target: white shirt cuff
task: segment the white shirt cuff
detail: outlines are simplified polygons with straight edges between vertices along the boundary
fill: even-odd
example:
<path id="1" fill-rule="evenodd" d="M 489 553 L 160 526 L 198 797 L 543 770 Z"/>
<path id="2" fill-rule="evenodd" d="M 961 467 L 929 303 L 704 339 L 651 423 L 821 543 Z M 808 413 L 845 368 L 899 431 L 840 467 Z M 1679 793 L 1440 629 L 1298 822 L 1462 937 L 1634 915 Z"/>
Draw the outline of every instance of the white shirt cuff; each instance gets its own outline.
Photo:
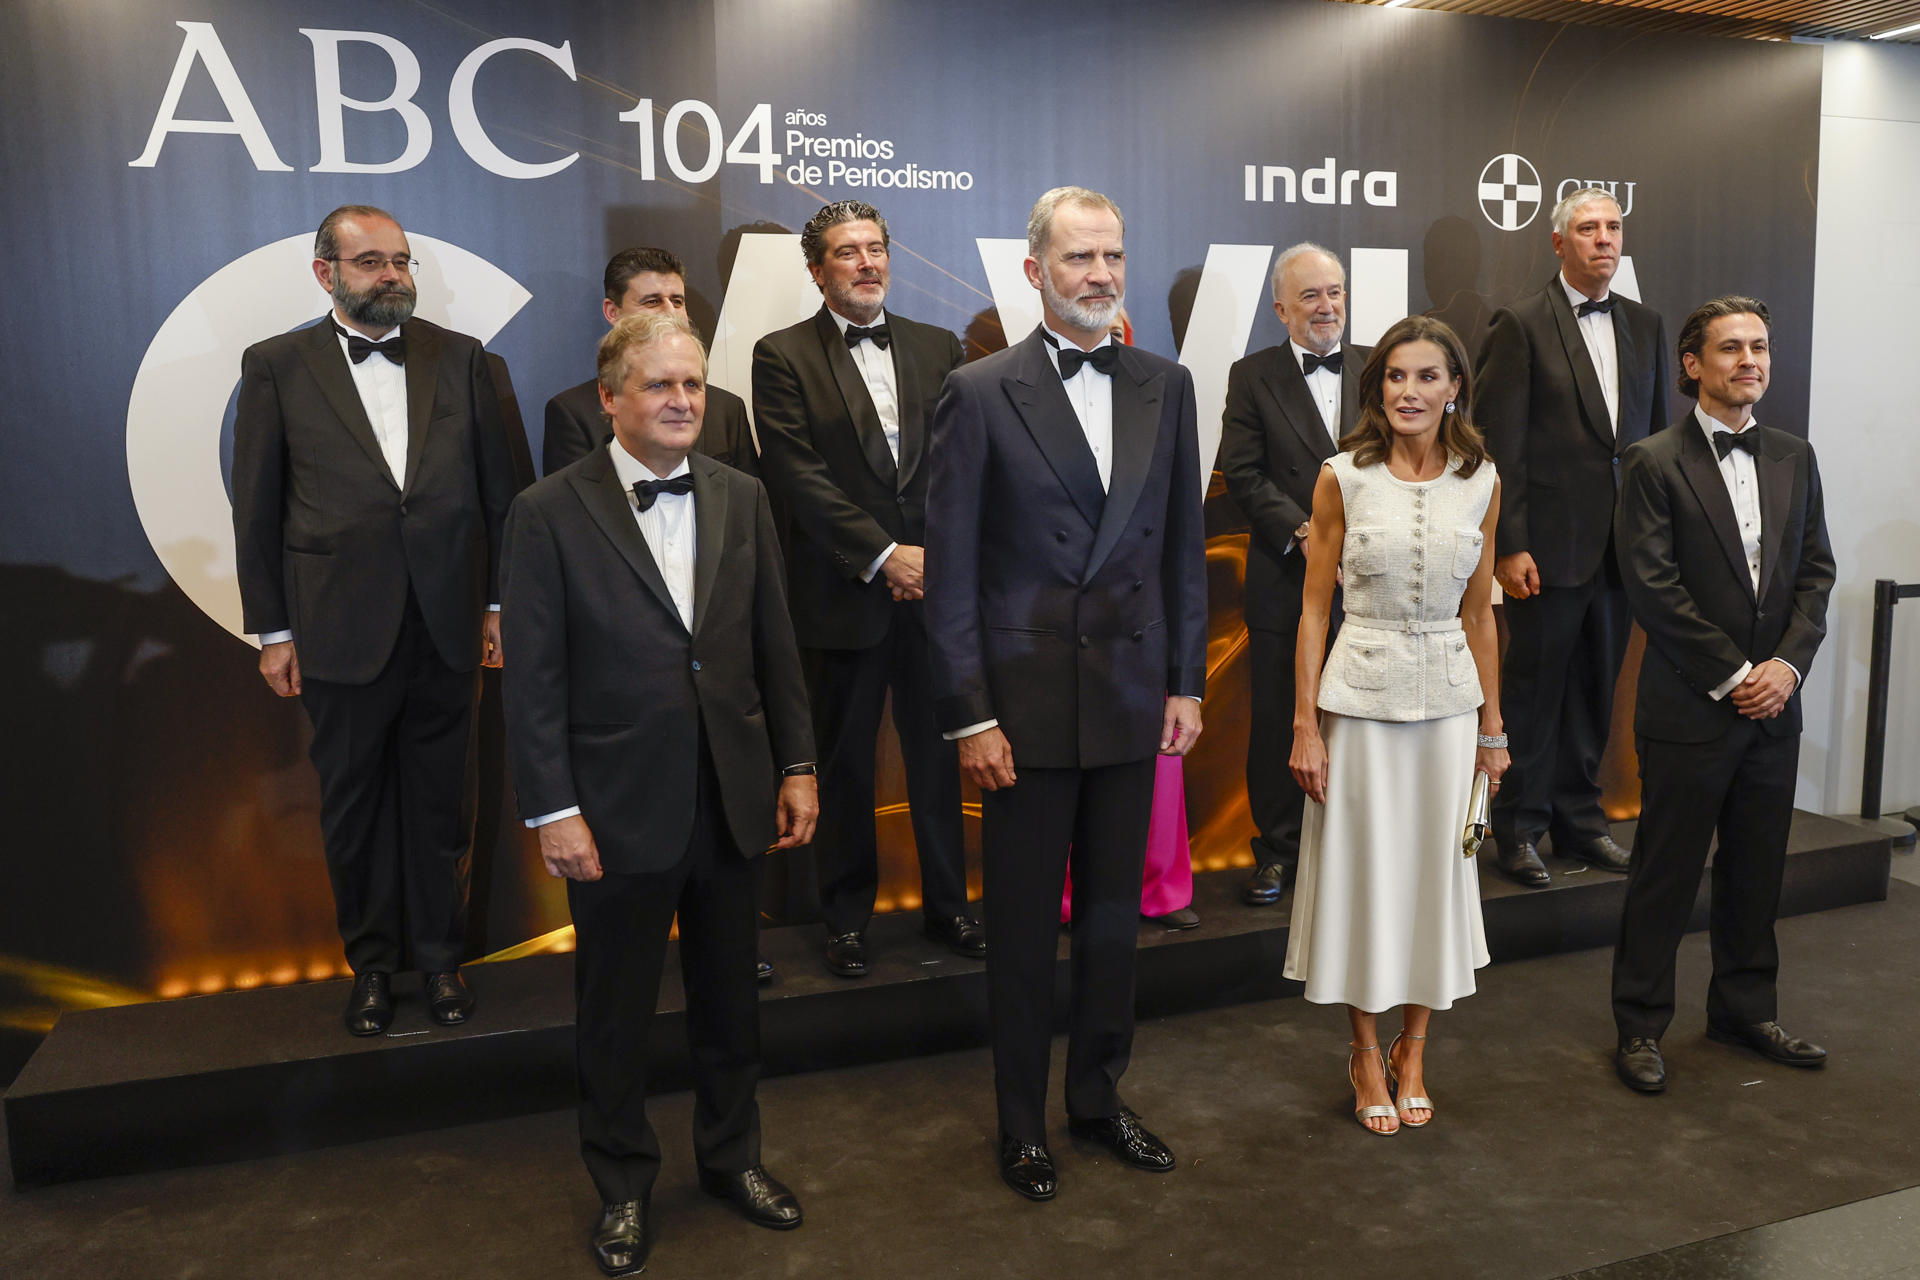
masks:
<path id="1" fill-rule="evenodd" d="M 497 603 L 492 603 L 487 606 L 487 610 L 490 612 L 499 612 L 501 609 L 501 605 Z"/>
<path id="2" fill-rule="evenodd" d="M 529 828 L 537 828 L 564 818 L 580 815 L 582 811 L 579 806 L 572 806 L 561 810 L 556 811 L 531 819 L 525 820 L 525 826 Z"/>
<path id="3" fill-rule="evenodd" d="M 944 740 L 952 741 L 976 735 L 989 729 L 998 727 L 998 719 L 991 719 L 969 725 L 960 729 L 942 734 Z"/>
<path id="4" fill-rule="evenodd" d="M 1186 698 L 1200 704 L 1203 700 L 1202 698 L 1194 695 L 1172 695 Z"/>
<path id="5" fill-rule="evenodd" d="M 1738 670 L 1724 682 L 1709 692 L 1709 697 L 1715 701 L 1721 700 L 1727 695 L 1749 675 L 1753 669 L 1753 663 L 1744 661 Z"/>
<path id="6" fill-rule="evenodd" d="M 258 642 L 263 646 L 292 641 L 295 634 L 290 630 L 281 630 L 268 633 L 263 633 L 258 636 Z"/>
<path id="7" fill-rule="evenodd" d="M 1802 681 L 1803 677 L 1798 669 L 1785 659 L 1777 657 L 1773 657 L 1770 661 L 1778 662 L 1794 674 L 1795 680 L 1795 690 Z"/>
<path id="8" fill-rule="evenodd" d="M 889 543 L 885 550 L 866 567 L 861 576 L 862 582 L 871 582 L 887 560 L 897 548 L 898 543 Z"/>

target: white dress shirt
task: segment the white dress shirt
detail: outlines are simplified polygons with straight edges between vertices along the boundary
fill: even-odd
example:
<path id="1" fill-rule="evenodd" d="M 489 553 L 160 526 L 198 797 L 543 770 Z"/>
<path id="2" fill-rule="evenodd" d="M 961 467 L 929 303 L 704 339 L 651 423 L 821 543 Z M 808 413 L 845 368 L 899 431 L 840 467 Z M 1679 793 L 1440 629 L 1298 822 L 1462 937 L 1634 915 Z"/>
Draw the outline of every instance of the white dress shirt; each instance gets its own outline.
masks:
<path id="1" fill-rule="evenodd" d="M 404 487 L 408 442 L 405 366 L 379 354 L 371 354 L 358 364 L 353 363 L 348 353 L 349 332 L 344 331 L 337 318 L 330 313 L 326 322 L 334 326 L 336 338 L 357 392 L 396 487 Z M 262 646 L 294 639 L 291 629 L 261 634 L 258 638 Z M 380 343 L 400 332 L 397 325 L 369 340 Z"/>
<path id="2" fill-rule="evenodd" d="M 1741 449 L 1729 449 L 1725 458 L 1718 459 L 1718 467 L 1733 507 L 1753 590 L 1757 596 L 1760 589 L 1762 519 L 1757 482 L 1757 469 L 1754 457 Z M 1752 662 L 1744 662 L 1733 675 L 1708 694 L 1715 701 L 1721 700 L 1743 681 L 1753 669 Z M 1696 405 L 1695 420 L 1706 435 L 1710 448 L 1716 434 L 1734 432 Z M 1801 677 L 1799 671 L 1783 659 L 1774 658 L 1794 672 L 1796 685 Z M 1757 420 L 1750 420 L 1740 433 L 1759 430 Z"/>
<path id="3" fill-rule="evenodd" d="M 693 494 L 659 493 L 651 509 L 641 511 L 631 489 L 637 481 L 674 478 L 691 474 L 685 458 L 670 474 L 662 478 L 627 452 L 616 437 L 608 446 L 617 476 L 647 547 L 660 571 L 682 623 L 691 633 L 693 618 L 693 591 L 696 544 Z M 526 827 L 535 828 L 582 812 L 577 805 L 526 820 Z"/>
<path id="4" fill-rule="evenodd" d="M 1289 344 L 1296 362 L 1301 368 L 1309 391 L 1320 411 L 1325 428 L 1337 447 L 1339 436 L 1339 423 L 1342 375 L 1324 367 L 1316 368 L 1312 374 L 1305 374 L 1305 360 L 1308 355 L 1318 355 L 1290 340 Z M 1337 342 L 1328 355 L 1341 351 L 1341 347 Z"/>
<path id="5" fill-rule="evenodd" d="M 1595 369 L 1607 411 L 1609 427 L 1617 437 L 1619 402 L 1619 365 L 1614 318 L 1611 312 L 1593 312 L 1583 317 L 1578 316 L 1578 307 L 1589 299 L 1572 286 L 1562 273 L 1558 280 L 1576 314 L 1576 322 Z M 1608 293 L 1592 301 L 1604 301 Z"/>
<path id="6" fill-rule="evenodd" d="M 895 366 L 890 347 L 883 351 L 870 339 L 865 339 L 849 349 L 849 354 L 861 376 L 880 421 L 888 447 L 897 467 L 900 459 L 899 405 Z M 862 582 L 871 582 L 898 544 L 891 543 L 862 571 Z M 828 313 L 843 337 L 853 322 L 830 307 Z M 887 317 L 883 308 L 879 315 L 868 328 L 886 324 Z"/>

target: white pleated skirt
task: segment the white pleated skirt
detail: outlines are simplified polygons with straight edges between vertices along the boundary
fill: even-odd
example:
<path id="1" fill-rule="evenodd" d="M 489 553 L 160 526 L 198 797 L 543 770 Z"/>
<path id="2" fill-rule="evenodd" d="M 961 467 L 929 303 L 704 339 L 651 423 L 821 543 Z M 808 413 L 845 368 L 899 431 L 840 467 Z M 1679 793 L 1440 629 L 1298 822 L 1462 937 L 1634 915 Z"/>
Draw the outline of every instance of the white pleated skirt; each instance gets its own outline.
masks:
<path id="1" fill-rule="evenodd" d="M 1329 759 L 1327 802 L 1306 801 L 1284 976 L 1305 983 L 1305 999 L 1319 1004 L 1345 1004 L 1376 1014 L 1407 1003 L 1442 1010 L 1475 991 L 1474 970 L 1488 963 L 1476 863 L 1462 856 L 1461 844 L 1475 762 L 1477 711 L 1440 719 L 1401 723 L 1322 714 L 1322 732 Z"/>

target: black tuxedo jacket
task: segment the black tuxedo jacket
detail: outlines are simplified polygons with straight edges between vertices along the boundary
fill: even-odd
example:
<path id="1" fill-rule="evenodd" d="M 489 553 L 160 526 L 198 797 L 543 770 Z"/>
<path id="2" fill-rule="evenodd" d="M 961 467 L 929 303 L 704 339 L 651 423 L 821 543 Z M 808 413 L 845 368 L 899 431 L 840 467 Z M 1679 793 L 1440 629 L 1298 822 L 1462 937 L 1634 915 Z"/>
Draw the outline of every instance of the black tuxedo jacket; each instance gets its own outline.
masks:
<path id="1" fill-rule="evenodd" d="M 542 475 L 553 474 L 605 444 L 613 434 L 600 405 L 597 379 L 591 379 L 552 396 L 545 407 L 545 428 L 542 453 Z M 695 451 L 751 475 L 758 476 L 759 466 L 744 400 L 732 393 L 709 383 L 701 431 L 695 443 Z"/>
<path id="2" fill-rule="evenodd" d="M 394 483 L 329 318 L 317 324 L 259 342 L 245 351 L 236 413 L 232 481 L 238 577 L 246 629 L 257 634 L 292 629 L 303 676 L 343 684 L 367 684 L 379 674 L 395 646 L 410 589 L 442 661 L 455 670 L 473 670 L 481 661 L 481 615 L 495 594 L 503 519 L 518 485 L 486 356 L 478 341 L 415 318 L 404 325 L 409 438 L 403 484 Z"/>
<path id="3" fill-rule="evenodd" d="M 1108 491 L 1102 494 L 1095 459 L 1037 328 L 1026 340 L 950 374 L 933 422 L 927 538 L 926 605 L 939 728 L 947 732 L 995 718 L 1011 743 L 1016 766 L 1089 768 L 1146 759 L 1157 751 L 1167 695 L 1202 695 L 1206 668 L 1206 580 L 1194 392 L 1186 368 L 1149 353 L 1122 346 L 1113 381 L 1113 460 Z"/>
<path id="4" fill-rule="evenodd" d="M 1784 658 L 1806 679 L 1825 631 L 1826 607 L 1836 573 L 1825 525 L 1821 482 L 1810 444 L 1783 431 L 1759 426 L 1763 447 L 1755 467 L 1762 517 L 1760 590 L 1754 592 L 1734 511 L 1715 454 L 1692 412 L 1671 428 L 1627 450 L 1616 522 L 1620 566 L 1632 611 L 1649 639 L 1639 678 L 1635 718 L 1636 734 L 1661 741 L 1702 742 L 1720 737 L 1740 719 L 1730 698 L 1715 701 L 1707 696 L 1745 663 Z M 1799 733 L 1802 724 L 1798 687 L 1781 714 L 1758 725 L 1772 735 Z"/>
<path id="5" fill-rule="evenodd" d="M 1496 534 L 1496 555 L 1531 552 L 1545 586 L 1579 585 L 1601 570 L 1608 547 L 1622 451 L 1666 425 L 1670 356 L 1661 315 L 1617 293 L 1613 318 L 1620 374 L 1618 431 L 1609 423 L 1603 391 L 1558 274 L 1543 287 L 1495 313 L 1477 359 L 1473 414 L 1503 477 L 1501 507 Z"/>
<path id="6" fill-rule="evenodd" d="M 764 491 L 758 481 L 697 453 L 688 458 L 694 484 L 696 555 L 692 633 L 684 626 L 638 525 L 606 447 L 526 489 L 513 505 L 507 524 L 503 611 L 505 664 L 503 687 L 511 759 L 521 816 L 531 818 L 578 805 L 594 834 L 605 870 L 626 873 L 666 870 L 685 854 L 695 818 L 699 745 L 702 734 L 716 770 L 730 834 L 744 855 L 758 855 L 777 837 L 775 805 L 782 767 L 815 759 L 808 706 L 787 609 L 779 549 Z"/>
<path id="7" fill-rule="evenodd" d="M 1290 344 L 1282 343 L 1238 360 L 1230 369 L 1217 467 L 1252 527 L 1245 573 L 1245 618 L 1247 627 L 1281 631 L 1297 625 L 1302 606 L 1303 558 L 1296 552 L 1290 559 L 1284 552 L 1299 525 L 1307 522 L 1321 463 L 1338 451 Z M 1359 415 L 1359 376 L 1371 349 L 1344 345 L 1338 430 L 1342 438 L 1351 431 Z"/>
<path id="8" fill-rule="evenodd" d="M 963 361 L 962 345 L 950 331 L 886 313 L 899 400 L 900 458 L 896 466 L 866 385 L 829 311 L 823 306 L 812 318 L 766 336 L 756 346 L 753 358 L 753 412 L 760 435 L 764 478 L 785 522 L 795 628 L 800 643 L 811 648 L 858 649 L 880 643 L 889 625 L 892 596 L 882 574 L 862 583 L 860 574 L 891 542 L 918 547 L 925 542 L 927 487 L 927 427 L 946 375 Z"/>

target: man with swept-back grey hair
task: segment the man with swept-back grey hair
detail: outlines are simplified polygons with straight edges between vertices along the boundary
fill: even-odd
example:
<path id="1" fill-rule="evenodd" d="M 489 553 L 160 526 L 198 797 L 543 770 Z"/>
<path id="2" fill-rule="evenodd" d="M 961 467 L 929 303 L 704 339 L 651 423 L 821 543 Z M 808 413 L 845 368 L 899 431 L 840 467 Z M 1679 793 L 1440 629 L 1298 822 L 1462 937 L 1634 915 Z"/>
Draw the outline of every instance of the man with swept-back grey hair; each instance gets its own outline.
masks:
<path id="1" fill-rule="evenodd" d="M 1294 700 L 1293 660 L 1304 586 L 1306 536 L 1320 464 L 1335 453 L 1358 416 L 1358 376 L 1370 352 L 1364 348 L 1342 348 L 1346 304 L 1345 271 L 1334 252 L 1309 241 L 1282 250 L 1272 272 L 1274 310 L 1287 330 L 1289 340 L 1238 360 L 1230 370 L 1217 466 L 1251 526 L 1244 580 L 1244 614 L 1248 630 L 1252 701 L 1246 777 L 1250 811 L 1258 831 L 1251 843 L 1257 865 L 1241 896 L 1251 906 L 1278 903 L 1297 868 L 1304 797 L 1289 768 Z"/>
<path id="2" fill-rule="evenodd" d="M 1124 299 L 1125 259 L 1120 212 L 1105 195 L 1069 186 L 1042 195 L 1029 220 L 1028 282 L 1042 293 L 1043 321 L 1025 340 L 949 374 L 933 422 L 927 521 L 926 609 L 939 728 L 957 743 L 961 770 L 982 789 L 982 866 L 987 911 L 995 931 L 987 978 L 1003 1181 L 1028 1199 L 1052 1199 L 1057 1188 L 1045 1117 L 1059 905 L 1069 861 L 1072 868 L 1072 1002 L 1065 1096 L 1070 1131 L 1139 1169 L 1170 1171 L 1175 1157 L 1123 1102 L 1117 1087 L 1131 1054 L 1137 917 L 1158 753 L 1184 756 L 1199 737 L 1206 654 L 1206 595 L 1200 470 L 1192 379 L 1180 364 L 1112 341 L 1109 329 Z"/>
<path id="3" fill-rule="evenodd" d="M 1503 496 L 1496 538 L 1495 574 L 1504 592 L 1509 641 L 1499 688 L 1512 761 L 1491 811 L 1497 869 L 1520 884 L 1539 887 L 1551 881 L 1536 844 L 1550 834 L 1555 855 L 1625 873 L 1629 856 L 1610 836 L 1597 777 L 1612 719 L 1614 689 L 1631 625 L 1614 551 L 1612 513 L 1626 447 L 1667 425 L 1668 353 L 1663 321 L 1657 313 L 1610 288 L 1622 254 L 1623 217 L 1611 192 L 1586 186 L 1567 194 L 1552 212 L 1552 245 L 1563 267 L 1543 288 L 1496 312 L 1477 360 L 1475 415 L 1503 476 Z"/>

